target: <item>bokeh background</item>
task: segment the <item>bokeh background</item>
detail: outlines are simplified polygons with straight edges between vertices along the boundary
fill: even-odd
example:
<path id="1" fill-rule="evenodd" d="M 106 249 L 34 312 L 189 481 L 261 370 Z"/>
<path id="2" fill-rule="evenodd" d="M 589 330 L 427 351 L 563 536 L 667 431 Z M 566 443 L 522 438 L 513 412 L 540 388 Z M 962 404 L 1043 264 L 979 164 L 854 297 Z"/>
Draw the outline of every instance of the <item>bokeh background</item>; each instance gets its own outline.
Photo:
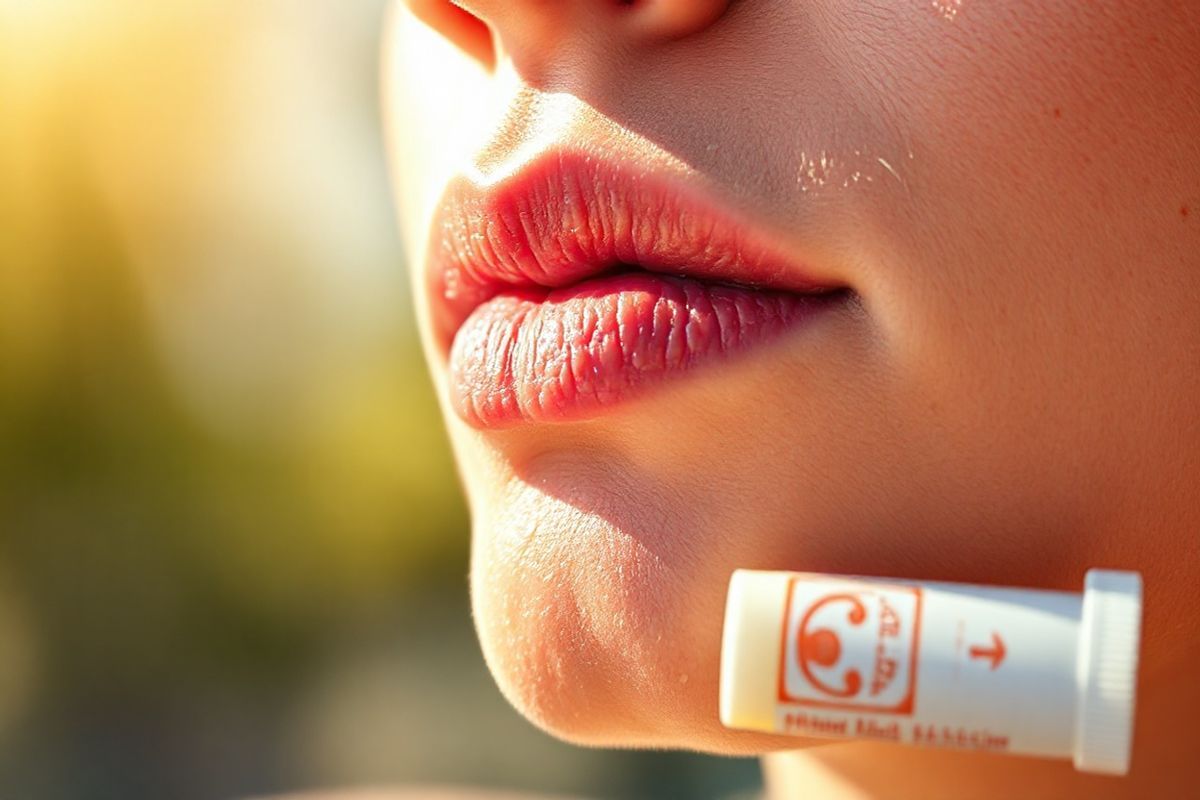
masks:
<path id="1" fill-rule="evenodd" d="M 417 345 L 387 183 L 377 96 L 381 0 L 0 0 L 0 798 L 206 799 L 248 797 L 326 787 L 450 783 L 607 797 L 750 797 L 761 785 L 756 763 L 683 754 L 585 751 L 558 743 L 531 727 L 505 704 L 483 667 L 466 603 L 467 518 Z"/>

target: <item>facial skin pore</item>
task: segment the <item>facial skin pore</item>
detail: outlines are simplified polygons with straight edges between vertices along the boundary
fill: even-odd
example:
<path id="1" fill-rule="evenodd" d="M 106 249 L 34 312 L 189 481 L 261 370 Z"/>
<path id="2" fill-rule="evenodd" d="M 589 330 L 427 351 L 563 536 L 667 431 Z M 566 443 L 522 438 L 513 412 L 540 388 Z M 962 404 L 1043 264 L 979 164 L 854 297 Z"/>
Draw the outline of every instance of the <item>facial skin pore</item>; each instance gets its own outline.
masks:
<path id="1" fill-rule="evenodd" d="M 778 757 L 768 775 L 778 788 L 794 778 L 856 796 L 898 790 L 889 776 L 906 765 L 939 777 L 939 791 L 1085 791 L 1091 797 L 1195 782 L 1194 726 L 1200 707 L 1191 668 L 1200 656 L 1194 589 L 1200 582 L 1200 9 L 1190 3 L 888 2 L 750 0 L 728 3 L 470 0 L 457 12 L 425 0 L 395 9 L 388 26 L 385 98 L 397 191 L 427 354 L 440 395 L 447 397 L 447 355 L 433 337 L 428 282 L 431 222 L 451 179 L 498 180 L 547 150 L 567 146 L 694 181 L 769 233 L 778 245 L 853 289 L 854 301 L 811 327 L 577 421 L 481 430 L 443 407 L 473 516 L 472 600 L 485 656 L 504 694 L 535 723 L 570 741 L 607 746 L 663 746 L 742 754 L 825 745 Z M 1076 590 L 1089 566 L 1141 570 L 1146 585 L 1143 660 L 1133 775 L 1123 781 L 1076 777 L 1069 764 L 800 740 L 725 730 L 716 717 L 720 634 L 727 577 L 738 567 L 897 576 Z M 940 797 L 911 777 L 912 796 Z"/>

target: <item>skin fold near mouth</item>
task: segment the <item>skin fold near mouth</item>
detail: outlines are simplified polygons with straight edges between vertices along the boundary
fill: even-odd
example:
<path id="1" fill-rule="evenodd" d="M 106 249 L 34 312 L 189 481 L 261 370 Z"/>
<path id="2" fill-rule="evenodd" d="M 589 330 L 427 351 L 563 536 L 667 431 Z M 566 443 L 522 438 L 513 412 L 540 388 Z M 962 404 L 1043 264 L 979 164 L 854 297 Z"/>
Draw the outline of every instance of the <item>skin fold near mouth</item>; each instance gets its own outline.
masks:
<path id="1" fill-rule="evenodd" d="M 643 272 L 625 272 L 551 290 L 523 290 L 501 294 L 477 307 L 456 335 L 450 357 L 451 403 L 461 418 L 477 428 L 498 428 L 522 422 L 547 422 L 579 419 L 643 390 L 645 386 L 771 340 L 846 297 L 847 291 L 806 294 L 767 290 Z"/>

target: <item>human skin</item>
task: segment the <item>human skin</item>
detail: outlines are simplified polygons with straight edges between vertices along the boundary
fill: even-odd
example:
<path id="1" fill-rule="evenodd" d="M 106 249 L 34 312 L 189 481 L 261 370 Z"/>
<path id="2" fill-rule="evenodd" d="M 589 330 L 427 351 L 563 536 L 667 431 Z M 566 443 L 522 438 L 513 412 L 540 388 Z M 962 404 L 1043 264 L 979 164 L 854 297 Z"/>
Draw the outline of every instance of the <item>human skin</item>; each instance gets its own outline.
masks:
<path id="1" fill-rule="evenodd" d="M 435 0 L 412 0 L 392 13 L 386 34 L 385 104 L 397 192 L 422 334 L 472 514 L 471 598 L 483 652 L 502 691 L 532 722 L 569 741 L 602 746 L 674 747 L 733 754 L 769 753 L 768 783 L 781 795 L 801 784 L 851 796 L 971 796 L 1078 792 L 1134 797 L 1191 785 L 1200 777 L 1194 731 L 1200 699 L 1190 674 L 1200 655 L 1194 589 L 1200 578 L 1200 9 L 1186 2 L 1051 3 L 647 0 L 643 2 L 464 0 L 461 11 Z M 850 286 L 855 301 L 771 343 L 696 370 L 577 419 L 488 427 L 454 412 L 446 351 L 435 335 L 429 277 L 439 236 L 432 221 L 452 179 L 509 170 L 554 147 L 582 147 L 700 183 L 799 258 Z M 730 572 L 743 566 L 1078 590 L 1090 566 L 1141 570 L 1145 583 L 1145 620 L 1133 771 L 1124 779 L 1078 776 L 1069 763 L 793 739 L 723 729 L 715 713 L 723 601 Z"/>

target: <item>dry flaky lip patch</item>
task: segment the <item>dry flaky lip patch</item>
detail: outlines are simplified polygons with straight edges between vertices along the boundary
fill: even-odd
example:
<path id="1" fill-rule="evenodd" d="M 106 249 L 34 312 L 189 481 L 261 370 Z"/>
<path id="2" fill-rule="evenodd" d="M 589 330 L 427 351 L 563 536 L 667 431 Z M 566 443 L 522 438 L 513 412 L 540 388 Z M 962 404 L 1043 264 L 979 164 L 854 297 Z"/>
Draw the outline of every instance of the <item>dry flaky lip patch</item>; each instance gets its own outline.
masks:
<path id="1" fill-rule="evenodd" d="M 804 296 L 642 273 L 618 274 L 536 296 L 504 293 L 479 307 L 459 332 L 452 353 L 452 404 L 463 419 L 478 427 L 496 427 L 523 421 L 549 421 L 569 419 L 622 399 L 646 383 L 688 370 L 707 360 L 728 356 L 754 344 L 770 340 L 841 295 Z"/>

